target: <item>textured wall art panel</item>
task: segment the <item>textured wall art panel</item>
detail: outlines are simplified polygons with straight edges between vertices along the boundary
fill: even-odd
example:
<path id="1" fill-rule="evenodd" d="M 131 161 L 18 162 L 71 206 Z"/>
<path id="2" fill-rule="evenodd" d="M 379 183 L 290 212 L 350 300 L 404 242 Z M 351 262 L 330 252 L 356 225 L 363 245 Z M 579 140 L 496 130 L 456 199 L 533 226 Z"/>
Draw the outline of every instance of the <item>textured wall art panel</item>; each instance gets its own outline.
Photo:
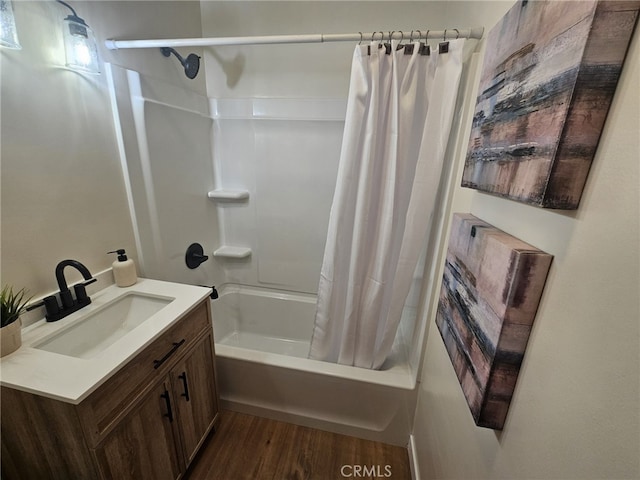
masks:
<path id="1" fill-rule="evenodd" d="M 617 84 L 640 8 L 640 1 L 584 0 L 577 2 L 533 1 L 520 0 L 488 34 L 482 74 L 462 182 L 463 186 L 545 208 L 570 209 L 577 208 Z"/>
<path id="2" fill-rule="evenodd" d="M 504 424 L 533 322 L 552 260 L 552 256 L 512 236 L 469 214 L 454 214 L 437 314 L 436 322 L 473 417 L 477 425 L 500 430 Z"/>

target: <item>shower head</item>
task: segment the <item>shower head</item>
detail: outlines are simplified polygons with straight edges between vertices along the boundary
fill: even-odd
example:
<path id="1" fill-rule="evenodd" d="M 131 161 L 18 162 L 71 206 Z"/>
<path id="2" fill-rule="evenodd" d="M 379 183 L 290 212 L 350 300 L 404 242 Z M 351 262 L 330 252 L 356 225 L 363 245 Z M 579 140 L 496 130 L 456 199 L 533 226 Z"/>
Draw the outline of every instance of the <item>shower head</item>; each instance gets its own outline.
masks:
<path id="1" fill-rule="evenodd" d="M 161 50 L 162 54 L 166 57 L 170 57 L 172 52 L 178 59 L 184 68 L 185 74 L 189 79 L 193 79 L 196 77 L 199 70 L 200 62 L 200 57 L 193 53 L 188 55 L 186 59 L 181 56 L 177 51 L 172 48 L 168 47 L 162 47 Z"/>

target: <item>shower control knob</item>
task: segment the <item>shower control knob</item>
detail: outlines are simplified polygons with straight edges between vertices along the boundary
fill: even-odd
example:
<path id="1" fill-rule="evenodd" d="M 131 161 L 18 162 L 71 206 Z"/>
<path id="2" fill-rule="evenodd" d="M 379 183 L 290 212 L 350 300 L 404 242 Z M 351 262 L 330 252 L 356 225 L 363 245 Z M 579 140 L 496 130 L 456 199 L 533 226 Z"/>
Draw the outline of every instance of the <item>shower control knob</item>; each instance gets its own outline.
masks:
<path id="1" fill-rule="evenodd" d="M 193 269 L 197 268 L 200 264 L 208 260 L 208 256 L 204 255 L 204 251 L 202 246 L 198 243 L 192 243 L 188 248 L 185 255 L 185 261 L 188 268 Z"/>

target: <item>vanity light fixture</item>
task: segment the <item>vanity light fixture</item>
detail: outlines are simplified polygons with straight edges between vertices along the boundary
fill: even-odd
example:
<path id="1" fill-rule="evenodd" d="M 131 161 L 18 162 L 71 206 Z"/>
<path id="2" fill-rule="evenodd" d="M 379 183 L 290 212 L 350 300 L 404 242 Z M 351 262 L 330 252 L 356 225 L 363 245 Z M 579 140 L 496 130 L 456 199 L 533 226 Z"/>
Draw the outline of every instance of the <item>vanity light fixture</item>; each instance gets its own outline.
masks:
<path id="1" fill-rule="evenodd" d="M 0 0 L 0 46 L 12 49 L 22 49 L 18 39 L 16 26 L 14 16 L 12 2 L 11 0 Z"/>
<path id="2" fill-rule="evenodd" d="M 80 72 L 94 74 L 100 74 L 99 60 L 97 46 L 93 32 L 83 19 L 79 17 L 71 6 L 62 0 L 55 0 L 70 9 L 72 13 L 64 19 L 63 33 L 66 57 L 66 67 Z"/>

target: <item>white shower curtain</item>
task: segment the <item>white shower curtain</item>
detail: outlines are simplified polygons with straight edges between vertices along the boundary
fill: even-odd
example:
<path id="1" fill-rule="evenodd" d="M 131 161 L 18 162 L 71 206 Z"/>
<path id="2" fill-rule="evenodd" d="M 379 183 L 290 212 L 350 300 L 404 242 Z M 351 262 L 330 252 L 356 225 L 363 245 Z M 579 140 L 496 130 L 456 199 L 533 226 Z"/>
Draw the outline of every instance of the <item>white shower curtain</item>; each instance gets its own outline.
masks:
<path id="1" fill-rule="evenodd" d="M 393 41 L 390 55 L 374 41 L 370 46 L 358 45 L 354 51 L 343 143 L 319 286 L 317 310 L 309 358 L 379 370 L 390 352 L 418 259 L 427 237 L 432 217 L 461 74 L 464 39 L 449 40 L 449 53 L 439 53 L 436 45 L 429 56 L 419 54 L 417 42 L 410 56 Z"/>

